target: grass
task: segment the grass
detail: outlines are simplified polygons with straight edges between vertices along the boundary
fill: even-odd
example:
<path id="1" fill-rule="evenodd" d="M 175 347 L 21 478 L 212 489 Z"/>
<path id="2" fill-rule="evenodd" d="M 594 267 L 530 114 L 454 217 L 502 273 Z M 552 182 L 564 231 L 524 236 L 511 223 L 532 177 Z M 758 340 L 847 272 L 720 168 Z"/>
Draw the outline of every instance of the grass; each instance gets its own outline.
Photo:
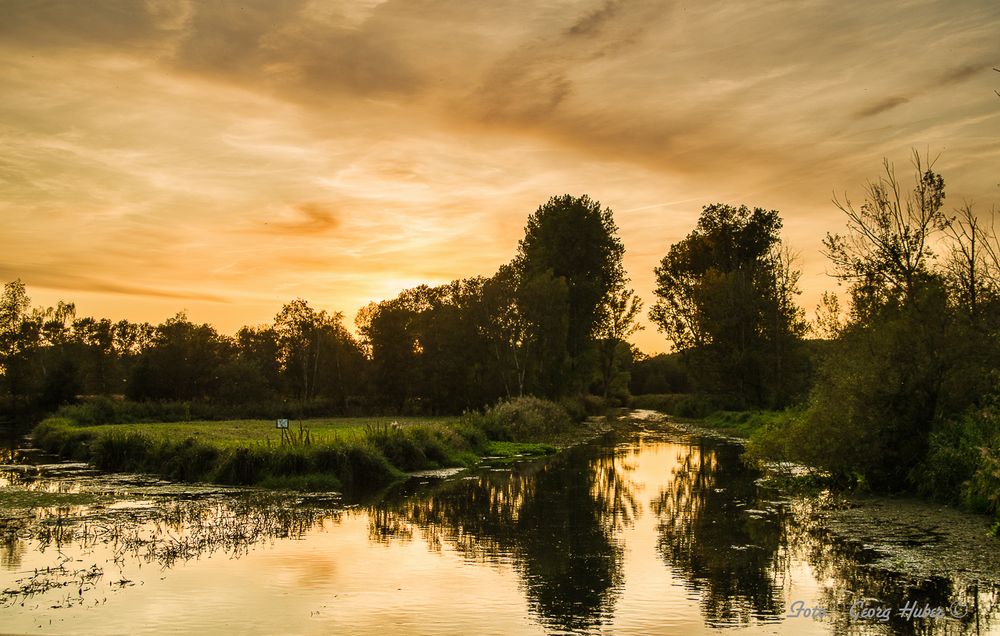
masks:
<path id="1" fill-rule="evenodd" d="M 527 442 L 491 441 L 486 444 L 485 452 L 486 456 L 497 458 L 512 458 L 526 456 L 539 456 L 553 454 L 559 449 L 554 445 L 541 443 Z"/>
<path id="2" fill-rule="evenodd" d="M 76 426 L 77 431 L 102 435 L 139 433 L 157 440 L 180 439 L 190 438 L 221 448 L 231 448 L 256 444 L 281 446 L 281 435 L 274 420 L 241 419 L 241 420 L 175 422 L 154 422 Z M 300 428 L 309 432 L 311 443 L 318 445 L 341 441 L 362 441 L 366 435 L 366 429 L 375 426 L 390 426 L 394 420 L 402 427 L 452 423 L 458 418 L 436 417 L 363 418 L 346 418 L 324 418 L 289 421 L 289 434 L 296 436 Z"/>
<path id="3" fill-rule="evenodd" d="M 743 438 L 750 438 L 759 431 L 779 424 L 788 416 L 782 411 L 717 411 L 702 419 L 699 423 L 706 427 L 715 429 L 721 432 Z"/>
<path id="4" fill-rule="evenodd" d="M 102 470 L 154 473 L 169 479 L 304 490 L 361 492 L 376 489 L 402 477 L 406 471 L 475 465 L 484 456 L 509 458 L 555 453 L 557 444 L 584 433 L 587 426 L 573 423 L 561 405 L 534 398 L 518 398 L 498 405 L 481 414 L 469 414 L 461 417 L 325 418 L 290 421 L 287 433 L 277 429 L 274 420 L 254 419 L 215 421 L 186 421 L 96 424 L 88 418 L 82 423 L 68 416 L 48 418 L 34 429 L 34 439 L 40 447 L 63 456 L 90 462 Z"/>

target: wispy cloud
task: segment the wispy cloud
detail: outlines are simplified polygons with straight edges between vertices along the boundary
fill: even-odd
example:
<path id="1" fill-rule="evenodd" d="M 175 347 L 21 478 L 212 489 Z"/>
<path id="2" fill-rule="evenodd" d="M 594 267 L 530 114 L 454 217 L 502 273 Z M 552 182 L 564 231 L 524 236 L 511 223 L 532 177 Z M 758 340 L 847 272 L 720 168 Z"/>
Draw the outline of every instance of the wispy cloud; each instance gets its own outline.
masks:
<path id="1" fill-rule="evenodd" d="M 491 272 L 513 253 L 527 215 L 554 193 L 587 193 L 615 209 L 633 282 L 651 303 L 652 267 L 669 246 L 689 232 L 702 205 L 720 200 L 781 209 L 789 241 L 803 253 L 807 307 L 825 284 L 818 238 L 841 224 L 828 193 L 854 188 L 876 172 L 882 156 L 903 159 L 912 145 L 943 152 L 939 165 L 954 196 L 973 198 L 987 207 L 998 199 L 995 164 L 1000 125 L 994 87 L 1000 5 L 973 0 L 945 4 L 911 0 L 904 5 L 820 0 L 793 8 L 780 0 L 753 3 L 596 0 L 488 2 L 484 0 L 365 0 L 358 2 L 123 2 L 5 2 L 0 28 L 2 102 L 0 106 L 0 248 L 5 256 L 0 274 L 72 296 L 80 291 L 122 308 L 189 299 L 227 330 L 252 319 L 240 313 L 300 295 L 347 312 L 407 281 L 432 281 Z M 658 348 L 654 329 L 641 335 L 647 348 Z"/>

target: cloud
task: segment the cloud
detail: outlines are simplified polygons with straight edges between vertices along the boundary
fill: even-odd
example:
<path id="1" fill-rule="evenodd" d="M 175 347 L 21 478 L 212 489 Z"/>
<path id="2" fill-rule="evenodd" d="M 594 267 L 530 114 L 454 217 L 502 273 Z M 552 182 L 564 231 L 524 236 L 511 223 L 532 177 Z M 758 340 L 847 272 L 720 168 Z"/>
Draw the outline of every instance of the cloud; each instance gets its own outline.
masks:
<path id="1" fill-rule="evenodd" d="M 922 96 L 959 83 L 971 78 L 989 68 L 987 63 L 980 64 L 967 64 L 947 69 L 940 73 L 927 83 L 914 90 L 907 96 L 898 95 L 886 98 L 876 102 L 855 112 L 855 117 L 861 119 L 875 116 L 894 109 Z"/>
<path id="2" fill-rule="evenodd" d="M 576 22 L 565 31 L 566 35 L 575 37 L 582 36 L 592 36 L 599 33 L 604 24 L 611 20 L 620 12 L 622 5 L 621 0 L 606 0 L 602 5 Z"/>
<path id="3" fill-rule="evenodd" d="M 874 116 L 893 109 L 897 107 L 910 102 L 910 98 L 899 96 L 893 96 L 880 101 L 861 109 L 855 113 L 855 117 L 860 118 L 865 118 Z"/>
<path id="4" fill-rule="evenodd" d="M 317 236 L 325 234 L 340 227 L 341 223 L 337 213 L 332 207 L 326 204 L 315 202 L 301 202 L 291 207 L 292 218 L 264 222 L 258 229 L 267 233 L 277 233 L 295 236 Z"/>
<path id="5" fill-rule="evenodd" d="M 223 303 L 230 301 L 220 295 L 195 291 L 191 289 L 180 289 L 143 286 L 117 282 L 80 274 L 73 274 L 62 271 L 41 270 L 29 267 L 0 264 L 0 278 L 7 280 L 22 278 L 28 287 L 39 287 L 62 291 L 84 291 L 94 293 L 105 293 L 152 298 L 174 299 Z"/>

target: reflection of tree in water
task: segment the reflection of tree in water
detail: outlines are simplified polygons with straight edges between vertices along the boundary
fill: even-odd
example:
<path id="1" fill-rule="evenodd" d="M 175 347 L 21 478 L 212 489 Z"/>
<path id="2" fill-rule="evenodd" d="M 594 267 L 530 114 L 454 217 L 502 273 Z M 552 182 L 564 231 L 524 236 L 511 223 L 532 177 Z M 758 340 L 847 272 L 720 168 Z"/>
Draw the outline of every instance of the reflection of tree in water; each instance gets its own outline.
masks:
<path id="1" fill-rule="evenodd" d="M 1000 585 L 997 581 L 955 580 L 942 576 L 918 577 L 873 566 L 876 554 L 861 545 L 837 539 L 827 530 L 814 524 L 806 514 L 791 517 L 788 527 L 791 542 L 803 548 L 807 559 L 821 585 L 819 605 L 830 610 L 830 619 L 835 633 L 873 633 L 911 635 L 956 634 L 987 634 L 1000 616 Z M 857 619 L 851 616 L 851 605 L 862 601 L 869 607 L 887 607 L 892 610 L 887 621 Z M 897 612 L 909 603 L 922 607 L 943 608 L 946 618 L 906 618 Z M 956 618 L 951 611 L 953 604 L 962 616 Z"/>
<path id="2" fill-rule="evenodd" d="M 638 509 L 622 458 L 609 448 L 599 449 L 590 446 L 571 449 L 546 462 L 519 464 L 509 471 L 484 472 L 473 478 L 446 482 L 428 495 L 383 502 L 370 511 L 372 538 L 384 540 L 390 537 L 410 538 L 410 525 L 419 525 L 431 545 L 451 544 L 467 558 L 488 562 L 512 562 L 522 581 L 531 607 L 549 627 L 561 629 L 587 629 L 608 621 L 622 581 L 623 548 L 614 540 L 615 528 L 631 522 Z"/>
<path id="3" fill-rule="evenodd" d="M 667 565 L 686 580 L 686 586 L 701 593 L 702 610 L 709 625 L 747 624 L 753 618 L 760 620 L 776 619 L 784 613 L 782 576 L 788 571 L 787 553 L 779 550 L 782 544 L 783 514 L 772 509 L 758 509 L 768 505 L 759 499 L 755 482 L 757 474 L 740 461 L 738 447 L 726 444 L 709 446 L 704 440 L 681 457 L 669 489 L 663 490 L 651 505 L 659 520 L 659 550 Z"/>

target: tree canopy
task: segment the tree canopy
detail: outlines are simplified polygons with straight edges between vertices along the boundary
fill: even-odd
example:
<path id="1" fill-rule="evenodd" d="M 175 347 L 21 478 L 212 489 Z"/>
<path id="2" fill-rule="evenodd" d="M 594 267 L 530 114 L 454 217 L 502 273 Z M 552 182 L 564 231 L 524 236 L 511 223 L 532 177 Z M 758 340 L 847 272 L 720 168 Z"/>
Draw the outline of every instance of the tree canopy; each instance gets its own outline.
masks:
<path id="1" fill-rule="evenodd" d="M 796 304 L 798 272 L 791 267 L 789 253 L 781 248 L 780 231 L 782 224 L 778 211 L 718 204 L 705 206 L 695 229 L 686 238 L 672 246 L 655 271 L 657 279 L 656 300 L 649 317 L 682 353 L 698 389 L 709 392 L 729 394 L 743 405 L 777 405 L 787 403 L 794 394 L 799 340 L 805 328 L 801 311 Z"/>

